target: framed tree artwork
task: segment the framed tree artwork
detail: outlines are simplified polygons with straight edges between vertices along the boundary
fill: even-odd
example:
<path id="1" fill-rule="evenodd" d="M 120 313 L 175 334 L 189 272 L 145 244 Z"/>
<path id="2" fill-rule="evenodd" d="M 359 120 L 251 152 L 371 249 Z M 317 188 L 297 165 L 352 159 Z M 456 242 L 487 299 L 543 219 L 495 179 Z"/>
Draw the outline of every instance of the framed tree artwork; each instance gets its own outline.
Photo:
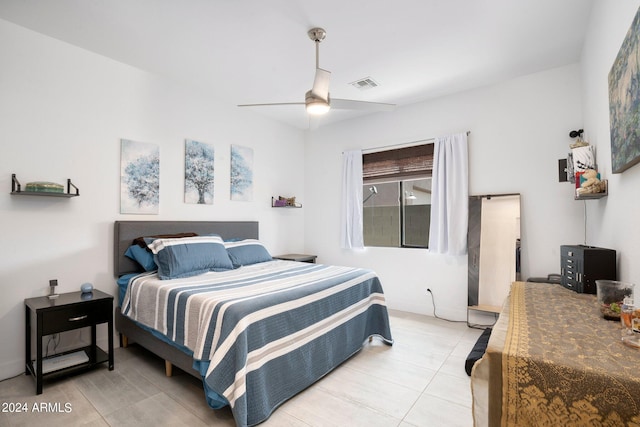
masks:
<path id="1" fill-rule="evenodd" d="M 185 140 L 185 182 L 184 199 L 185 203 L 202 204 L 213 204 L 214 188 L 214 149 L 212 145 L 192 140 Z"/>
<path id="2" fill-rule="evenodd" d="M 159 148 L 158 144 L 139 142 L 121 139 L 121 214 L 158 214 L 159 206 Z"/>
<path id="3" fill-rule="evenodd" d="M 640 9 L 639 9 L 626 36 L 610 71 L 608 79 L 609 87 L 609 98 L 612 169 L 612 173 L 620 173 L 640 162 Z"/>
<path id="4" fill-rule="evenodd" d="M 253 149 L 249 147 L 245 147 L 236 145 L 231 145 L 231 166 L 230 170 L 231 200 L 238 201 L 252 201 L 253 183 Z"/>

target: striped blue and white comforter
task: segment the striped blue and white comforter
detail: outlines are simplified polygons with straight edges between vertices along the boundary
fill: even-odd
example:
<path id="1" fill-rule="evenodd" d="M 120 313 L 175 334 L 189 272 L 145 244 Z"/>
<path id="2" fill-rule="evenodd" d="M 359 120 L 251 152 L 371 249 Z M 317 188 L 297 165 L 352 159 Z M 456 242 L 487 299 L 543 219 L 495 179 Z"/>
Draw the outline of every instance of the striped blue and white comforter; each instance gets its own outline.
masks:
<path id="1" fill-rule="evenodd" d="M 217 393 L 230 405 L 238 426 L 254 425 L 265 420 L 278 405 L 307 387 L 358 351 L 369 336 L 378 335 L 388 344 L 392 343 L 385 300 L 380 282 L 373 272 L 362 269 L 285 261 L 273 261 L 242 267 L 234 271 L 212 272 L 194 277 L 161 281 L 156 274 L 143 274 L 131 280 L 122 308 L 123 314 L 140 323 L 159 332 L 176 344 L 192 350 L 195 363 L 203 374 L 205 390 Z M 211 406 L 216 406 L 213 399 L 207 398 Z"/>

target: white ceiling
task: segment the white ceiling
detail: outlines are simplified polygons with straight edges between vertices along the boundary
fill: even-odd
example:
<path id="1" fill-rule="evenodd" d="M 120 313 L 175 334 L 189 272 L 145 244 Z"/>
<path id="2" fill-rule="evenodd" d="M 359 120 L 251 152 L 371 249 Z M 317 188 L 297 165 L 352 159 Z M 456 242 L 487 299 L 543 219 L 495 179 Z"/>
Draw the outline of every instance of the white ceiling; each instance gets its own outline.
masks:
<path id="1" fill-rule="evenodd" d="M 315 70 L 315 46 L 306 34 L 310 28 L 320 26 L 328 32 L 320 47 L 320 66 L 332 72 L 330 97 L 393 103 L 399 106 L 491 84 L 507 79 L 579 61 L 592 0 L 234 0 L 0 0 L 0 18 L 149 72 L 161 75 L 210 93 L 229 105 L 270 102 L 304 102 L 304 93 L 312 87 Z M 310 127 L 303 105 L 273 107 L 251 107 L 255 112 L 302 129 Z M 334 109 L 321 119 L 321 124 L 354 117 L 365 113 Z M 363 77 L 371 77 L 381 85 L 362 92 L 348 84 Z"/>

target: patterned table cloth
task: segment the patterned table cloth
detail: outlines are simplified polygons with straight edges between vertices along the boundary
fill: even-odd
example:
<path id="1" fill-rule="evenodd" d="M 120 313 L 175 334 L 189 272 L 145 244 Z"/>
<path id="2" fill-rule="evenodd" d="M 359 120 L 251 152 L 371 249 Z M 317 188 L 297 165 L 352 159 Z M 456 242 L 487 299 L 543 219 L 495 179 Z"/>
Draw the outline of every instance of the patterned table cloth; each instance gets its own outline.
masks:
<path id="1" fill-rule="evenodd" d="M 482 361 L 484 365 L 477 374 L 482 377 L 482 370 L 489 368 L 487 426 L 640 426 L 640 349 L 627 346 L 621 341 L 621 326 L 619 322 L 605 320 L 600 316 L 595 295 L 577 294 L 558 285 L 524 282 L 515 282 L 499 319 L 507 334 L 493 336 Z M 474 412 L 482 413 L 481 408 L 474 407 Z M 484 425 L 484 419 L 475 423 Z"/>

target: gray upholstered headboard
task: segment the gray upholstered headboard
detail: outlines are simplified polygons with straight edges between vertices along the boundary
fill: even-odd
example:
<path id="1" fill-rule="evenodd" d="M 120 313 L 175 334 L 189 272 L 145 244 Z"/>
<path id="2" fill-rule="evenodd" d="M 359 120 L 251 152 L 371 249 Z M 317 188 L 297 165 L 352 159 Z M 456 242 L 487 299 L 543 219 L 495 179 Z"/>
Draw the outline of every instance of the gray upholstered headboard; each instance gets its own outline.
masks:
<path id="1" fill-rule="evenodd" d="M 125 252 L 135 238 L 140 237 L 164 234 L 185 233 L 192 232 L 201 235 L 214 233 L 218 234 L 224 239 L 258 239 L 259 233 L 258 222 L 252 221 L 116 221 L 114 225 L 114 272 L 117 277 L 129 273 L 141 271 L 140 266 L 134 261 L 124 256 Z"/>

